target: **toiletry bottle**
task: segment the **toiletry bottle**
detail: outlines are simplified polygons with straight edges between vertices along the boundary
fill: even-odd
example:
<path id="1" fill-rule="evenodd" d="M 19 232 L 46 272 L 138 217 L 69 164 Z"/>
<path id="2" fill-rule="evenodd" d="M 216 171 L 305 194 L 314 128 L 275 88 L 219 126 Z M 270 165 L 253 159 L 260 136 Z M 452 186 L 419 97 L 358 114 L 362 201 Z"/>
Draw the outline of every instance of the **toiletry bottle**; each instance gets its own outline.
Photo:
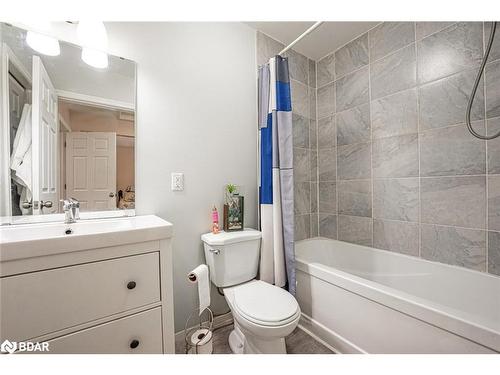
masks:
<path id="1" fill-rule="evenodd" d="M 217 209 L 215 205 L 214 206 L 212 212 L 212 233 L 214 234 L 218 234 L 219 232 L 219 217 Z"/>

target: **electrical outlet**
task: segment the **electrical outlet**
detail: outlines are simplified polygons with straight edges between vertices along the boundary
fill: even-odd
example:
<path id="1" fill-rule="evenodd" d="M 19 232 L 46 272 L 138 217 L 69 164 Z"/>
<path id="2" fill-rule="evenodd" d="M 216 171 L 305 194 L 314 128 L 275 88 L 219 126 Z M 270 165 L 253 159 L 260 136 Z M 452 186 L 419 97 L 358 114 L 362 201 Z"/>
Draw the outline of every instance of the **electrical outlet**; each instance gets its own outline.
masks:
<path id="1" fill-rule="evenodd" d="M 184 189 L 184 177 L 183 173 L 171 173 L 171 190 L 174 191 L 183 191 Z"/>

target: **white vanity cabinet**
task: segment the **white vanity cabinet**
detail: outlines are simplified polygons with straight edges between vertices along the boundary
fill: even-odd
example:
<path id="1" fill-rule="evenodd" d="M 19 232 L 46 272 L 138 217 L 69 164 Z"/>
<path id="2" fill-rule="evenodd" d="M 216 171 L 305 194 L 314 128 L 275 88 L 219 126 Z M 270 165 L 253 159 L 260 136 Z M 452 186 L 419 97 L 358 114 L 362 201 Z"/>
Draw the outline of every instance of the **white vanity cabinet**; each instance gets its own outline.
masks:
<path id="1" fill-rule="evenodd" d="M 7 340 L 11 341 L 48 342 L 50 353 L 174 353 L 173 301 L 172 280 L 171 224 L 155 216 L 139 216 L 130 218 L 94 220 L 67 225 L 58 223 L 14 226 L 0 229 L 0 342 Z"/>

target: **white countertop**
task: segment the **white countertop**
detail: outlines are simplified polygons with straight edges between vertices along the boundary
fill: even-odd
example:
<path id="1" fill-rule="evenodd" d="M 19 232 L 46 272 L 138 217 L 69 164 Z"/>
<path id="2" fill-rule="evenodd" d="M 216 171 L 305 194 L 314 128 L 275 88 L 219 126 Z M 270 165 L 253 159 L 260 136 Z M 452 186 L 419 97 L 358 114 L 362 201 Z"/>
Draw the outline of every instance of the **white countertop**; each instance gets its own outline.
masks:
<path id="1" fill-rule="evenodd" d="M 172 237 L 173 231 L 173 224 L 153 215 L 87 220 L 81 220 L 71 224 L 64 224 L 63 222 L 0 226 L 0 261 L 4 261 L 70 252 L 149 241 L 164 239 Z M 73 232 L 70 234 L 64 233 L 69 229 Z"/>

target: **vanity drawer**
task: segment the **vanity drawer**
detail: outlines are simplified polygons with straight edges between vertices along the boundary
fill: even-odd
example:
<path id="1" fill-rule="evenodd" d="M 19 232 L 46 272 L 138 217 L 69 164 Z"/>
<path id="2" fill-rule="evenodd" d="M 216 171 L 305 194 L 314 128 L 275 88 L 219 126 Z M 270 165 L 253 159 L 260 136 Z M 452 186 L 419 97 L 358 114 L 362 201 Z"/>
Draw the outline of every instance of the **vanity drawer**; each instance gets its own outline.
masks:
<path id="1" fill-rule="evenodd" d="M 162 346 L 161 307 L 143 312 L 64 336 L 49 341 L 49 353 L 58 354 L 162 354 Z"/>
<path id="2" fill-rule="evenodd" d="M 26 340 L 97 319 L 156 302 L 160 300 L 159 271 L 159 253 L 149 253 L 104 261 L 24 274 L 0 279 L 0 341 L 7 339 L 14 341 Z"/>

